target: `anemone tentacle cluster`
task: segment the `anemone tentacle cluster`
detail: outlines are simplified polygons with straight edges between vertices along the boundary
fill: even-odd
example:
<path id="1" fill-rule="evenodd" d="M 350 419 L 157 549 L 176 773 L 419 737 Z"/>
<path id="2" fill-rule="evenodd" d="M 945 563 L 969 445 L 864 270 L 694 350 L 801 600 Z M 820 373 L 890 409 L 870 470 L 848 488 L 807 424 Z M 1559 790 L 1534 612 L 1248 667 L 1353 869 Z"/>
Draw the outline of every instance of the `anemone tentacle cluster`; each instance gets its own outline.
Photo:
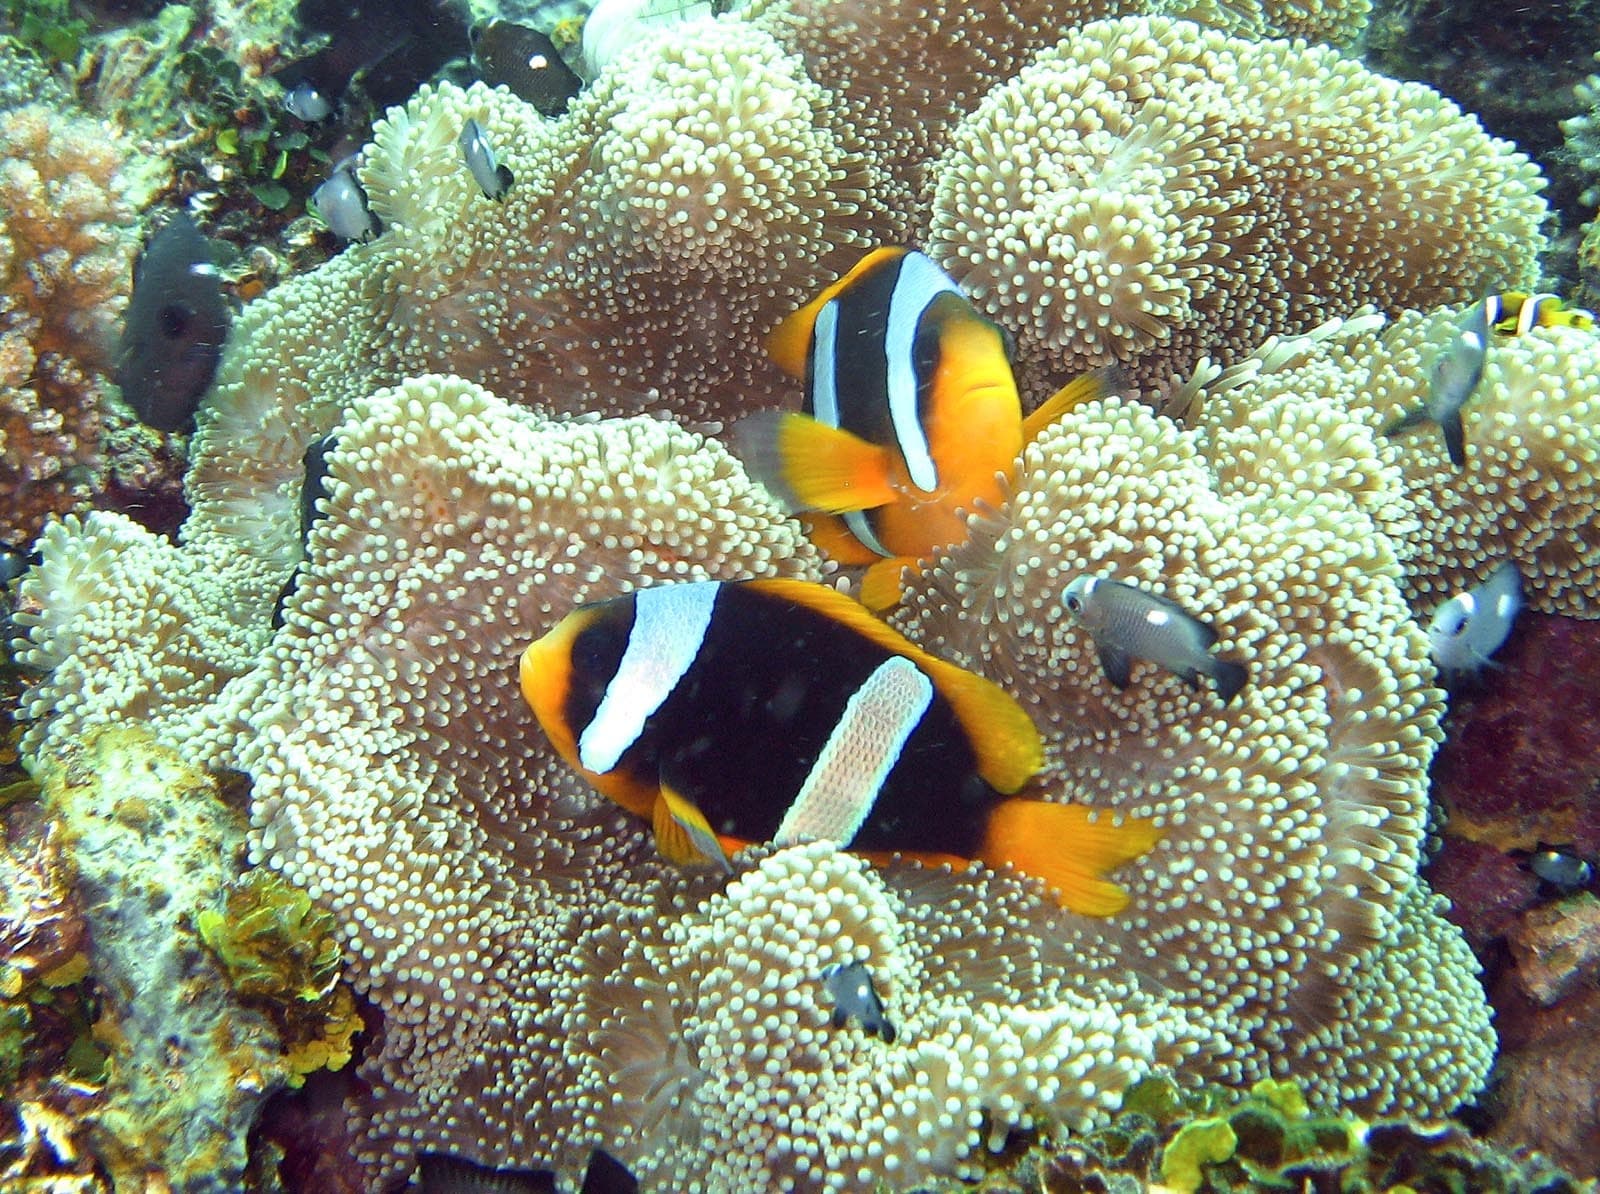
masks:
<path id="1" fill-rule="evenodd" d="M 1393 467 L 1398 486 L 1355 485 L 1363 505 L 1383 521 L 1405 563 L 1406 594 L 1427 611 L 1454 593 L 1479 583 L 1502 558 L 1516 562 L 1532 607 L 1587 618 L 1600 614 L 1600 334 L 1556 326 L 1492 339 L 1481 381 L 1462 411 L 1467 456 L 1461 469 L 1450 463 L 1438 426 L 1428 421 L 1395 436 L 1372 436 L 1364 469 L 1376 462 Z M 1331 402 L 1377 433 L 1426 402 L 1430 367 L 1458 331 L 1461 307 L 1407 312 L 1387 324 L 1370 316 L 1331 326 L 1316 337 L 1291 338 L 1269 345 L 1236 368 L 1195 387 L 1196 425 L 1209 434 L 1238 435 L 1227 428 Z M 1335 444 L 1305 441 L 1301 469 L 1354 471 L 1359 459 L 1347 435 Z"/>
<path id="2" fill-rule="evenodd" d="M 1332 275 L 1378 217 L 1339 199 L 1342 175 L 1301 173 L 1289 189 L 1233 184 L 1261 167 L 1219 107 L 1278 104 L 1336 147 L 1329 160 L 1395 187 L 1419 167 L 1440 185 L 1399 194 L 1408 225 L 1511 230 L 1467 255 L 1448 241 L 1406 246 L 1406 268 L 1337 289 L 1335 304 L 1422 302 L 1526 275 L 1543 205 L 1524 160 L 1460 114 L 1297 43 L 1258 48 L 1177 22 L 1133 18 L 1084 26 L 1056 52 L 1044 48 L 1100 6 L 1016 5 L 948 48 L 925 36 L 942 6 L 773 4 L 681 28 L 625 53 L 564 117 L 545 122 L 504 91 L 439 85 L 389 113 L 359 167 L 385 231 L 246 310 L 199 423 L 187 488 L 194 508 L 177 547 L 103 513 L 51 529 L 21 594 L 28 665 L 46 674 L 30 696 L 29 755 L 48 759 L 93 724 L 138 717 L 197 763 L 241 767 L 253 780 L 252 859 L 285 874 L 338 917 L 352 980 L 382 1014 L 364 1061 L 358 1149 L 374 1190 L 407 1174 L 422 1150 L 575 1174 L 591 1146 L 606 1146 L 656 1188 L 722 1190 L 771 1181 L 805 1189 L 975 1171 L 1012 1126 L 1072 1130 L 1094 1123 L 1147 1071 L 1239 1081 L 1290 1070 L 1318 1102 L 1441 1113 L 1482 1086 L 1494 1042 L 1470 957 L 1415 874 L 1442 700 L 1403 596 L 1426 555 L 1406 442 L 1376 436 L 1403 386 L 1348 395 L 1323 365 L 1314 388 L 1244 396 L 1302 358 L 1380 350 L 1335 337 L 1251 359 L 1261 338 L 1318 324 L 1328 309 L 1202 288 L 1212 239 L 1243 254 L 1270 225 Z M 655 859 L 645 834 L 562 769 L 515 692 L 516 655 L 575 603 L 678 579 L 829 575 L 817 550 L 718 442 L 690 429 L 793 398 L 760 352 L 763 333 L 869 243 L 937 225 L 945 265 L 972 272 L 949 189 L 978 177 L 975 129 L 1025 88 L 1042 106 L 1015 158 L 1034 196 L 1055 176 L 1057 142 L 1093 113 L 1108 175 L 1187 180 L 1179 209 L 1152 214 L 1145 293 L 1168 307 L 1123 321 L 1133 346 L 1064 333 L 1029 366 L 1045 371 L 1135 356 L 1146 379 L 1188 375 L 1205 352 L 1238 369 L 1185 387 L 1198 413 L 1191 429 L 1120 397 L 1074 409 L 1029 447 L 1004 507 L 972 514 L 972 536 L 914 578 L 899 624 L 924 645 L 997 678 L 1024 701 L 1045 733 L 1050 762 L 1037 794 L 1157 818 L 1164 841 L 1117 876 L 1135 897 L 1122 918 L 1088 924 L 1019 876 L 865 863 L 817 845 L 740 856 L 732 877 L 684 876 Z M 1149 667 L 1115 691 L 1060 603 L 1068 577 L 1113 571 L 1208 618 L 1252 678 L 1229 707 Z M 893 1045 L 828 1023 L 819 972 L 845 959 L 871 966 L 902 1034 Z M 481 195 L 454 149 L 465 119 L 479 120 L 516 180 L 502 203 Z M 1375 121 L 1403 98 L 1419 111 L 1415 142 L 1311 111 L 1330 77 Z M 1010 240 L 996 276 L 1062 276 L 1072 242 L 1028 234 Z M 299 510 L 305 448 L 332 432 L 323 515 L 302 543 Z M 1362 6 L 1217 5 L 1264 33 Z M 1250 65 L 1188 117 L 1182 110 L 1199 68 L 1174 48 L 1193 43 L 1209 61 Z M 1436 325 L 1401 318 L 1392 344 L 1411 399 Z M 1553 452 L 1503 469 L 1535 486 L 1583 456 Z M 1027 340 L 1034 294 L 1020 286 L 993 313 Z M 1280 211 L 1289 190 L 1330 200 L 1326 221 Z M 944 97 L 933 126 L 906 131 L 923 84 Z M 1583 571 L 1577 551 L 1548 555 L 1551 593 Z M 1172 73 L 1183 79 L 1130 122 L 1120 96 L 1156 92 Z M 887 80 L 919 51 L 918 83 L 891 97 Z M 845 15 L 879 56 L 848 62 Z M 1121 73 L 1103 78 L 1090 63 L 1109 46 Z"/>

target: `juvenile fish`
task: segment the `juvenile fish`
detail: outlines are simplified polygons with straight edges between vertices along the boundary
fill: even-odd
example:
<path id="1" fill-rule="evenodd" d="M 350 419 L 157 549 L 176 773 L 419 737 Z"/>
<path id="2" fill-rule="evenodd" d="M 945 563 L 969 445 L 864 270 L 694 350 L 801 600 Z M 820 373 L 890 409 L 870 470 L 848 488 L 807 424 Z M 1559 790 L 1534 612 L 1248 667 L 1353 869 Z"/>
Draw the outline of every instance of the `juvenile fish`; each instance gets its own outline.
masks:
<path id="1" fill-rule="evenodd" d="M 1508 638 L 1516 615 L 1521 606 L 1521 579 L 1514 563 L 1508 560 L 1501 563 L 1482 584 L 1448 599 L 1434 612 L 1428 632 L 1431 655 L 1440 670 L 1449 673 L 1462 673 L 1480 669 Z"/>
<path id="2" fill-rule="evenodd" d="M 161 431 L 172 432 L 189 429 L 200 401 L 214 380 L 231 321 L 231 311 L 211 255 L 211 245 L 187 214 L 180 211 L 154 236 L 135 263 L 133 289 L 116 355 L 115 378 L 127 403 L 144 423 Z"/>
<path id="3" fill-rule="evenodd" d="M 1529 861 L 1530 868 L 1538 878 L 1565 894 L 1585 888 L 1590 884 L 1594 876 L 1594 868 L 1589 862 L 1574 854 L 1557 849 L 1544 849 L 1534 854 Z"/>
<path id="4" fill-rule="evenodd" d="M 1198 689 L 1200 675 L 1210 675 L 1224 704 L 1231 702 L 1249 679 L 1246 666 L 1211 655 L 1217 636 L 1212 628 L 1169 599 L 1109 578 L 1079 575 L 1063 591 L 1067 609 L 1089 629 L 1108 680 L 1119 689 L 1129 685 L 1132 659 L 1144 659 L 1180 676 L 1192 687 Z"/>
<path id="5" fill-rule="evenodd" d="M 1427 399 L 1421 407 L 1403 416 L 1383 430 L 1386 436 L 1393 436 L 1425 421 L 1435 422 L 1442 431 L 1450 460 L 1458 469 L 1465 464 L 1465 445 L 1461 411 L 1478 387 L 1483 376 L 1492 316 L 1499 311 L 1498 303 L 1492 299 L 1473 304 L 1461 317 L 1455 337 L 1436 357 L 1430 369 Z"/>
<path id="6" fill-rule="evenodd" d="M 864 962 L 857 961 L 846 964 L 835 965 L 824 970 L 822 976 L 825 988 L 834 1002 L 831 1021 L 834 1028 L 843 1028 L 851 1018 L 859 1021 L 864 1031 L 878 1036 L 886 1043 L 894 1043 L 897 1034 L 894 1025 L 889 1022 L 867 966 Z"/>
<path id="7" fill-rule="evenodd" d="M 309 123 L 315 123 L 325 119 L 333 113 L 333 105 L 310 79 L 302 80 L 286 93 L 284 100 L 284 107 L 291 115 Z"/>
<path id="8" fill-rule="evenodd" d="M 463 127 L 458 143 L 469 171 L 487 198 L 500 201 L 515 179 L 509 168 L 499 162 L 485 131 L 476 119 L 469 119 Z"/>
<path id="9" fill-rule="evenodd" d="M 312 202 L 327 225 L 335 234 L 352 241 L 363 241 L 376 232 L 379 225 L 368 208 L 365 194 L 352 170 L 342 168 L 337 170 L 313 192 Z"/>

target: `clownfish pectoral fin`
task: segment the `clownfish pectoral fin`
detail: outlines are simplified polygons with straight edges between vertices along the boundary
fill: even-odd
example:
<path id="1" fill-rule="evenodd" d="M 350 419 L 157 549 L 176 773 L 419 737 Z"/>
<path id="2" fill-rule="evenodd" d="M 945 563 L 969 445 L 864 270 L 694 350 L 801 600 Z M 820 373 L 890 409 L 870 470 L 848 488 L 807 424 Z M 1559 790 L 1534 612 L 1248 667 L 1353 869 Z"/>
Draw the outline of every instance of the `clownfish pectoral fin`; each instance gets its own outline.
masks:
<path id="1" fill-rule="evenodd" d="M 1030 443 L 1044 430 L 1064 415 L 1080 406 L 1105 397 L 1110 393 L 1109 380 L 1104 371 L 1083 374 L 1065 385 L 1025 418 L 1023 424 L 1023 443 Z"/>
<path id="2" fill-rule="evenodd" d="M 793 510 L 815 510 L 836 514 L 876 508 L 894 501 L 897 496 L 890 483 L 890 450 L 798 412 L 759 412 L 739 421 L 734 432 L 736 451 L 750 473 Z"/>
<path id="3" fill-rule="evenodd" d="M 1164 836 L 1154 823 L 1144 818 L 1123 818 L 1120 823 L 1107 814 L 1091 819 L 1091 811 L 1084 806 L 1020 799 L 1002 801 L 991 813 L 978 858 L 990 866 L 1008 864 L 1024 874 L 1042 880 L 1055 891 L 1059 904 L 1076 913 L 1102 917 L 1116 914 L 1126 907 L 1130 898 L 1122 888 L 1104 877 L 1112 870 L 1145 854 Z"/>
<path id="4" fill-rule="evenodd" d="M 695 803 L 662 784 L 651 815 L 657 849 L 664 858 L 676 865 L 688 868 L 714 867 L 728 874 L 733 869 L 727 854 L 702 812 Z"/>
<path id="5" fill-rule="evenodd" d="M 916 558 L 907 556 L 899 556 L 879 559 L 868 568 L 862 578 L 859 598 L 863 605 L 875 613 L 882 613 L 898 605 L 902 596 L 902 583 L 904 570 L 917 564 Z"/>

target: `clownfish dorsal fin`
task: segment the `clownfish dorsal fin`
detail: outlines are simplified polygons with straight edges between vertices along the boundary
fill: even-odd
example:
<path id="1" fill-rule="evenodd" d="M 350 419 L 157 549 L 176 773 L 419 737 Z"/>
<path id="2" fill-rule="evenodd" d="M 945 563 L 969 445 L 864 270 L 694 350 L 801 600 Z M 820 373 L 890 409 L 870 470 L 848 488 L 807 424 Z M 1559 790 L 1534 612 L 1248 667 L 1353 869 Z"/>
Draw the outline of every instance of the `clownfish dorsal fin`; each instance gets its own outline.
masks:
<path id="1" fill-rule="evenodd" d="M 695 868 L 715 867 L 726 873 L 733 871 L 727 854 L 701 811 L 693 802 L 662 782 L 652 813 L 652 825 L 658 851 L 670 862 L 680 867 Z"/>
<path id="2" fill-rule="evenodd" d="M 758 412 L 739 421 L 735 429 L 736 451 L 749 472 L 792 510 L 814 510 L 836 514 L 876 508 L 895 501 L 897 496 L 890 483 L 891 461 L 890 449 L 870 443 L 852 433 L 797 412 Z"/>
<path id="3" fill-rule="evenodd" d="M 1058 419 L 1080 406 L 1105 397 L 1110 392 L 1107 377 L 1102 372 L 1091 372 L 1079 376 L 1066 384 L 1023 420 L 1023 443 L 1029 443 Z"/>
<path id="4" fill-rule="evenodd" d="M 1001 801 L 991 813 L 977 857 L 990 866 L 1010 865 L 1024 874 L 1041 880 L 1055 891 L 1059 903 L 1074 912 L 1092 916 L 1110 916 L 1122 911 L 1130 900 L 1125 890 L 1105 877 L 1110 871 L 1143 855 L 1163 837 L 1162 831 L 1150 820 L 1134 817 L 1115 818 L 1108 810 L 1093 811 L 1084 806 L 1023 799 Z"/>
<path id="5" fill-rule="evenodd" d="M 814 298 L 781 321 L 768 335 L 766 345 L 770 359 L 785 373 L 796 379 L 804 378 L 812 333 L 821 308 L 855 283 L 866 272 L 880 267 L 887 261 L 904 256 L 909 251 L 903 248 L 881 248 L 868 253 L 847 273 L 817 294 Z"/>
<path id="6" fill-rule="evenodd" d="M 948 702 L 973 746 L 979 775 L 995 790 L 1008 794 L 1016 791 L 1043 767 L 1043 746 L 1036 727 L 1021 705 L 994 682 L 931 655 L 872 614 L 864 605 L 840 592 L 818 583 L 787 579 L 766 579 L 744 582 L 755 590 L 765 592 L 811 609 L 845 625 L 886 650 L 908 658 L 926 673 L 941 696 Z"/>

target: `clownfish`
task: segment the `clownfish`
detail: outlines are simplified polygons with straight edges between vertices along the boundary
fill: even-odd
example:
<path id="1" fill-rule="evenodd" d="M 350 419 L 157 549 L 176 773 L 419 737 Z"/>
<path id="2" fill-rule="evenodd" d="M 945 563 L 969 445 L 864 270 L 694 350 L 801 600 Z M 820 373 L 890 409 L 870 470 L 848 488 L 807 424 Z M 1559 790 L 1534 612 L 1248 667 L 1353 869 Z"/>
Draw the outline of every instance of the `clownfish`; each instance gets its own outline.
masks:
<path id="1" fill-rule="evenodd" d="M 1503 335 L 1521 335 L 1536 327 L 1569 327 L 1592 331 L 1596 326 L 1596 319 L 1593 313 L 1585 309 L 1567 305 L 1555 294 L 1509 291 L 1489 296 L 1485 301 L 1488 321 L 1496 333 Z"/>
<path id="2" fill-rule="evenodd" d="M 779 324 L 768 337 L 768 353 L 781 370 L 805 382 L 803 412 L 760 412 L 736 426 L 736 447 L 750 472 L 793 510 L 808 511 L 808 532 L 827 554 L 844 565 L 871 565 L 862 579 L 861 600 L 876 611 L 897 605 L 902 569 L 967 536 L 965 517 L 982 504 L 998 507 L 1024 443 L 1069 409 L 1104 394 L 1104 380 L 1092 374 L 1075 380 L 1024 420 L 1004 331 L 978 312 L 949 277 L 928 256 L 901 248 L 881 248 L 868 253 L 853 269 Z"/>
<path id="3" fill-rule="evenodd" d="M 1161 833 L 1144 819 L 1091 819 L 1088 808 L 1013 796 L 1043 767 L 1043 748 L 1036 728 L 1022 707 L 996 684 L 922 651 L 854 600 L 826 586 L 794 580 L 672 583 L 578 608 L 525 650 L 520 663 L 521 690 L 556 751 L 601 793 L 652 824 L 659 852 L 677 865 L 729 867 L 728 855 L 756 841 L 828 840 L 872 855 L 908 854 L 930 862 L 1006 864 L 1053 887 L 1062 906 L 1090 915 L 1113 915 L 1129 898 L 1104 873 L 1147 852 Z"/>

